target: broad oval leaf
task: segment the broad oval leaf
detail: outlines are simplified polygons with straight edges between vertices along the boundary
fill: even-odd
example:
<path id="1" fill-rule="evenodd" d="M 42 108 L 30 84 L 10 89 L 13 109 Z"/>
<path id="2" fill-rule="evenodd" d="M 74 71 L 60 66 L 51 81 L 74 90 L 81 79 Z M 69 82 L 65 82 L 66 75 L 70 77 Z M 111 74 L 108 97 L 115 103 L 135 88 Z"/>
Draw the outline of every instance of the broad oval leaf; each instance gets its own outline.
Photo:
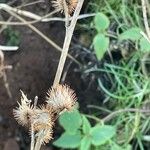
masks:
<path id="1" fill-rule="evenodd" d="M 81 143 L 80 150 L 90 150 L 91 144 L 92 139 L 91 138 L 90 136 L 85 136 L 81 141 Z"/>
<path id="2" fill-rule="evenodd" d="M 95 27 L 98 32 L 106 30 L 109 26 L 110 22 L 107 16 L 102 13 L 97 13 L 94 19 L 94 21 Z"/>
<path id="3" fill-rule="evenodd" d="M 75 110 L 71 112 L 65 112 L 60 116 L 59 121 L 60 125 L 64 128 L 66 132 L 74 133 L 79 129 L 82 124 L 82 119 L 80 114 L 78 110 Z"/>
<path id="4" fill-rule="evenodd" d="M 60 138 L 53 142 L 53 145 L 59 147 L 68 149 L 75 148 L 79 147 L 81 142 L 81 136 L 80 132 L 78 132 L 75 134 L 70 134 L 66 132 L 62 134 Z"/>
<path id="5" fill-rule="evenodd" d="M 111 147 L 111 150 L 125 150 L 117 144 L 114 143 Z"/>
<path id="6" fill-rule="evenodd" d="M 103 34 L 97 34 L 95 37 L 93 42 L 94 46 L 95 53 L 97 57 L 98 60 L 101 60 L 103 57 L 109 46 L 109 38 L 108 38 Z"/>
<path id="7" fill-rule="evenodd" d="M 107 125 L 103 125 L 103 126 L 98 125 L 94 127 L 93 127 L 90 132 L 90 134 L 92 137 L 92 144 L 98 146 L 99 146 L 106 143 L 109 140 L 115 135 L 116 131 L 114 127 L 112 126 Z"/>
<path id="8" fill-rule="evenodd" d="M 114 144 L 111 146 L 111 150 L 132 150 L 132 149 L 131 145 L 125 145 L 125 148 L 123 148 L 116 144 Z"/>
<path id="9" fill-rule="evenodd" d="M 140 32 L 143 31 L 141 29 L 137 27 L 132 27 L 134 28 L 131 28 L 127 30 L 121 34 L 119 36 L 119 40 L 130 40 L 134 41 L 139 40 L 142 36 Z"/>
<path id="10" fill-rule="evenodd" d="M 146 52 L 150 52 L 150 44 L 148 40 L 143 37 L 143 38 L 140 39 L 140 45 L 141 51 Z"/>
<path id="11" fill-rule="evenodd" d="M 82 116 L 82 129 L 84 134 L 88 134 L 91 128 L 91 126 L 89 121 L 83 114 Z"/>

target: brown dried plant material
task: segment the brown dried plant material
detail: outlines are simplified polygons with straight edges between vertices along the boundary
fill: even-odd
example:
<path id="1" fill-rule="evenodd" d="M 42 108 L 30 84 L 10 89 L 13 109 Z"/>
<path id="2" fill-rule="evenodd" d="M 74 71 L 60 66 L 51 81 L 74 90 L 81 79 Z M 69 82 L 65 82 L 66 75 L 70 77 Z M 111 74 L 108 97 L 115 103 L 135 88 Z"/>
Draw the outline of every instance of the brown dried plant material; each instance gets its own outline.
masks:
<path id="1" fill-rule="evenodd" d="M 69 15 L 71 15 L 75 9 L 77 5 L 78 1 L 79 0 L 54 0 L 53 2 L 52 0 L 52 5 L 55 9 L 56 10 L 61 12 L 62 14 L 65 10 L 65 6 L 64 1 L 66 3 Z"/>
<path id="2" fill-rule="evenodd" d="M 48 100 L 46 101 L 49 106 L 53 107 L 54 110 L 59 113 L 60 112 L 64 110 L 68 110 L 68 111 L 72 110 L 75 104 L 77 99 L 74 90 L 70 89 L 70 87 L 66 85 L 59 85 L 61 84 L 57 85 L 56 87 L 52 87 L 48 92 L 47 95 L 48 95 L 46 99 Z"/>
<path id="3" fill-rule="evenodd" d="M 8 65 L 4 65 L 4 54 L 0 49 L 0 77 L 4 76 L 4 71 L 7 69 L 12 69 L 12 66 Z"/>
<path id="4" fill-rule="evenodd" d="M 42 130 L 43 136 L 41 139 L 41 142 L 42 144 L 49 143 L 49 141 L 53 139 L 53 131 L 50 127 L 49 129 Z"/>
<path id="5" fill-rule="evenodd" d="M 6 72 L 5 71 L 9 69 L 12 69 L 12 66 L 10 65 L 4 65 L 4 54 L 0 49 L 0 78 L 3 78 L 5 89 L 6 87 L 7 92 L 9 97 L 12 98 L 12 96 L 11 92 L 9 88 L 9 85 L 7 79 Z"/>
<path id="6" fill-rule="evenodd" d="M 15 109 L 13 111 L 14 116 L 17 121 L 17 122 L 23 126 L 28 126 L 30 131 L 31 137 L 33 133 L 36 133 L 36 136 L 40 135 L 41 138 L 40 139 L 42 144 L 47 143 L 52 139 L 52 135 L 53 131 L 52 129 L 54 125 L 54 112 L 52 107 L 48 106 L 42 106 L 40 107 L 34 106 L 31 104 L 31 100 L 28 99 L 25 94 L 21 91 L 22 95 L 21 100 L 21 102 L 17 104 L 20 105 Z"/>
<path id="7" fill-rule="evenodd" d="M 41 106 L 43 107 L 34 110 L 33 113 L 33 114 L 30 119 L 31 119 L 31 123 L 33 126 L 34 131 L 39 131 L 45 129 L 52 129 L 52 128 L 54 124 L 54 116 L 53 109 L 49 107 Z"/>
<path id="8" fill-rule="evenodd" d="M 19 107 L 18 107 L 15 109 L 13 111 L 14 116 L 18 123 L 22 125 L 23 126 L 29 125 L 30 121 L 30 118 L 33 114 L 33 106 L 31 104 L 31 100 L 28 100 L 28 99 L 25 94 L 21 91 L 22 96 L 21 99 L 21 103 L 18 102 Z"/>
<path id="9" fill-rule="evenodd" d="M 14 116 L 18 123 L 24 126 L 25 126 L 29 127 L 31 138 L 31 148 L 33 148 L 35 144 L 35 148 L 39 149 L 39 147 L 43 144 L 48 143 L 53 137 L 53 132 L 54 122 L 63 111 L 71 111 L 73 108 L 76 102 L 76 96 L 74 92 L 69 86 L 65 85 L 60 85 L 60 84 L 56 86 L 51 88 L 52 89 L 48 91 L 47 101 L 46 99 L 47 104 L 40 107 L 36 106 L 37 103 L 34 102 L 34 105 L 32 105 L 32 101 L 27 98 L 25 94 L 21 91 L 22 95 L 20 104 L 19 102 L 18 104 L 19 106 L 15 109 L 13 111 Z M 36 141 L 36 144 L 33 143 Z M 37 98 L 35 98 L 36 102 Z"/>

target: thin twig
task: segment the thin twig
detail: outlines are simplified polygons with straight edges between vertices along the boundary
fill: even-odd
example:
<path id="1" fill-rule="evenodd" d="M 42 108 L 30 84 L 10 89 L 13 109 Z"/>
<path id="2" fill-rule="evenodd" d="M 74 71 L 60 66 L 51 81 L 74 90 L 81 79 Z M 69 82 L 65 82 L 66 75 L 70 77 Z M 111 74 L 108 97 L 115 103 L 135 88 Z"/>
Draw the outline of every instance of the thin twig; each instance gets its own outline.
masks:
<path id="1" fill-rule="evenodd" d="M 148 37 L 150 40 L 150 31 L 148 21 L 146 8 L 146 4 L 145 0 L 141 0 L 142 6 L 143 16 L 145 29 Z"/>
<path id="2" fill-rule="evenodd" d="M 41 146 L 42 142 L 41 144 L 42 134 L 43 130 L 42 130 L 40 131 L 39 131 L 38 135 L 34 149 L 35 150 L 40 150 Z"/>
<path id="3" fill-rule="evenodd" d="M 1 28 L 0 29 L 0 35 L 3 31 L 4 30 L 8 27 L 7 26 L 6 24 L 2 24 Z M 6 22 L 8 21 L 9 23 L 11 21 L 13 17 L 12 16 L 8 18 Z M 0 20 L 0 22 L 1 22 L 1 21 Z"/>
<path id="4" fill-rule="evenodd" d="M 54 81 L 53 85 L 54 87 L 58 84 L 59 84 L 62 73 L 64 66 L 67 56 L 68 52 L 72 37 L 75 27 L 79 14 L 83 4 L 84 0 L 80 0 L 78 3 L 74 13 L 73 18 L 69 27 L 66 28 L 66 34 L 64 43 L 63 48 L 60 59 L 57 70 Z"/>
<path id="5" fill-rule="evenodd" d="M 38 100 L 38 96 L 35 96 L 34 101 L 34 108 L 38 107 L 37 106 Z"/>
<path id="6" fill-rule="evenodd" d="M 99 123 L 103 123 L 102 120 L 95 116 L 92 115 L 82 114 L 88 118 L 92 119 Z"/>
<path id="7" fill-rule="evenodd" d="M 61 52 L 62 51 L 61 47 L 60 47 L 54 42 L 40 31 L 35 27 L 31 24 L 26 24 L 27 26 L 39 35 L 44 39 L 55 48 L 59 51 Z M 9 10 L 5 9 L 3 9 L 7 12 L 21 21 L 25 23 L 27 23 L 26 20 L 19 16 L 15 13 Z M 79 62 L 70 55 L 68 53 L 68 57 L 74 61 L 74 62 L 80 66 L 81 65 L 80 62 Z"/>
<path id="8" fill-rule="evenodd" d="M 142 31 L 140 33 L 150 44 L 150 40 L 146 34 Z"/>
<path id="9" fill-rule="evenodd" d="M 30 150 L 34 150 L 35 140 L 34 131 L 33 124 L 31 124 L 31 141 Z"/>
<path id="10" fill-rule="evenodd" d="M 149 113 L 150 115 L 150 110 L 140 109 L 131 108 L 127 109 L 121 109 L 114 112 L 113 112 L 101 120 L 105 121 L 103 122 L 108 122 L 109 121 L 118 115 L 118 114 L 128 112 L 134 112 L 145 113 Z"/>
<path id="11" fill-rule="evenodd" d="M 3 77 L 4 85 L 6 89 L 7 93 L 10 99 L 11 97 L 12 99 L 12 94 L 10 90 L 9 85 L 7 78 L 7 76 L 5 72 L 3 72 Z"/>
<path id="12" fill-rule="evenodd" d="M 45 15 L 45 16 L 42 17 L 36 14 L 29 11 L 21 10 L 17 8 L 14 8 L 6 4 L 0 4 L 0 8 L 3 9 L 12 11 L 16 13 L 17 14 L 27 17 L 31 19 L 33 19 L 37 21 L 39 21 L 51 16 L 56 13 L 59 11 L 57 10 L 55 10 L 51 12 L 50 13 Z"/>
<path id="13" fill-rule="evenodd" d="M 44 2 L 43 0 L 39 0 L 25 4 L 22 4 L 20 6 L 17 6 L 16 8 L 22 8 L 22 7 L 30 6 L 30 5 L 33 5 L 41 2 Z M 4 24 L 3 23 L 1 29 L 0 29 L 0 34 L 4 29 L 7 28 L 7 22 L 10 22 L 12 20 L 13 17 L 11 16 L 7 20 L 6 22 L 4 21 L 5 22 Z M 7 3 L 7 5 L 10 5 L 13 4 L 15 2 L 15 0 Z M 1 22 L 1 21 L 0 21 Z M 6 23 L 6 24 L 5 24 Z"/>
<path id="14" fill-rule="evenodd" d="M 8 80 L 7 82 L 7 77 L 5 71 L 7 69 L 12 69 L 12 66 L 8 65 L 4 65 L 4 55 L 2 51 L 0 49 L 0 77 L 3 77 L 4 85 L 7 91 L 7 93 L 10 99 L 11 97 L 12 99 L 12 95 L 10 90 Z"/>
<path id="15" fill-rule="evenodd" d="M 40 3 L 44 3 L 44 0 L 36 0 L 38 1 L 30 2 L 29 3 L 16 7 L 18 8 L 25 7 L 33 5 Z"/>
<path id="16" fill-rule="evenodd" d="M 54 11 L 44 16 L 40 16 L 34 13 L 27 11 L 18 9 L 21 7 L 24 7 L 22 6 L 14 8 L 6 4 L 2 4 L 4 3 L 0 4 L 0 9 L 4 9 L 12 11 L 20 15 L 22 15 L 31 19 L 35 19 L 32 21 L 27 22 L 31 24 L 41 21 L 42 22 L 57 21 L 62 21 L 66 22 L 67 21 L 65 20 L 70 21 L 74 18 L 72 17 L 69 18 L 69 16 L 67 12 L 69 11 L 65 10 L 65 18 L 61 18 L 57 17 L 53 18 L 47 18 L 58 12 L 58 10 L 54 10 Z M 89 14 L 85 14 L 78 16 L 78 19 L 82 19 L 95 16 L 96 14 L 97 13 L 93 13 Z M 11 25 L 23 25 L 23 23 L 19 22 L 8 22 Z M 6 24 L 7 22 L 2 22 L 0 23 Z"/>
<path id="17" fill-rule="evenodd" d="M 54 22 L 58 21 L 62 22 L 66 22 L 66 18 L 55 17 L 47 18 L 46 17 L 47 15 L 43 16 L 38 20 L 28 21 L 25 22 L 27 23 L 19 22 L 14 22 L 10 21 L 12 22 L 8 21 L 0 21 L 0 24 L 6 25 L 10 25 L 15 26 L 22 25 L 33 24 L 39 22 L 47 22 L 56 21 Z M 78 20 L 87 18 L 95 16 L 95 13 L 91 13 L 93 14 L 83 14 L 78 17 Z M 71 17 L 67 20 L 70 21 L 72 20 L 72 17 Z"/>
<path id="18" fill-rule="evenodd" d="M 150 5 L 149 0 L 146 0 L 146 4 L 148 12 L 149 16 L 150 14 Z"/>
<path id="19" fill-rule="evenodd" d="M 5 51 L 14 51 L 18 50 L 19 47 L 17 46 L 4 46 L 0 45 L 0 50 Z"/>
<path id="20" fill-rule="evenodd" d="M 87 108 L 94 108 L 99 110 L 110 114 L 111 113 L 113 112 L 105 108 L 94 105 L 87 105 Z"/>

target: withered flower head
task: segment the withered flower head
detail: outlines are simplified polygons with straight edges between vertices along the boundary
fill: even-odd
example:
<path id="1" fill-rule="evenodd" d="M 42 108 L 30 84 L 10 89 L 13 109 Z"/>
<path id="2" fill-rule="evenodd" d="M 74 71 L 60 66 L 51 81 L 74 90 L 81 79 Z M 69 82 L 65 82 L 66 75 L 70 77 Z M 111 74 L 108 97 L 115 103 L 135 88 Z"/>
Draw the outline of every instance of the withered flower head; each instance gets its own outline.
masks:
<path id="1" fill-rule="evenodd" d="M 51 129 L 47 129 L 43 131 L 44 133 L 44 135 L 42 143 L 49 143 L 50 140 L 54 138 L 52 138 L 53 130 Z"/>
<path id="2" fill-rule="evenodd" d="M 65 6 L 64 1 L 66 3 L 69 15 L 71 15 L 75 9 L 77 5 L 78 1 L 79 0 L 53 0 L 52 3 L 52 5 L 56 10 L 61 12 L 62 14 L 65 10 Z"/>
<path id="3" fill-rule="evenodd" d="M 53 131 L 50 127 L 49 129 L 45 129 L 38 131 L 35 135 L 36 137 L 40 137 L 40 142 L 39 140 L 40 144 L 44 144 L 49 143 L 50 140 L 54 138 L 52 137 L 53 135 Z"/>
<path id="4" fill-rule="evenodd" d="M 54 117 L 53 113 L 53 109 L 51 107 L 47 107 L 43 106 L 41 108 L 37 109 L 35 109 L 33 115 L 31 117 L 31 123 L 33 126 L 34 131 L 39 131 L 45 129 L 49 129 L 47 128 L 51 129 L 52 128 L 54 124 L 54 120 L 53 117 Z"/>
<path id="5" fill-rule="evenodd" d="M 58 112 L 65 110 L 69 110 L 68 111 L 72 110 L 72 109 L 76 102 L 76 95 L 72 89 L 70 89 L 70 87 L 66 85 L 57 85 L 56 87 L 52 87 L 51 90 L 48 91 L 47 96 L 48 94 L 47 99 L 47 104 L 52 107 L 53 107 L 54 110 Z"/>
<path id="6" fill-rule="evenodd" d="M 28 124 L 30 120 L 30 116 L 31 116 L 33 112 L 33 108 L 31 104 L 31 100 L 28 100 L 24 93 L 21 91 L 22 96 L 21 99 L 21 103 L 18 102 L 18 106 L 19 105 L 15 110 L 14 108 L 13 113 L 15 118 L 18 122 L 20 124 L 24 126 L 24 125 L 28 125 Z"/>

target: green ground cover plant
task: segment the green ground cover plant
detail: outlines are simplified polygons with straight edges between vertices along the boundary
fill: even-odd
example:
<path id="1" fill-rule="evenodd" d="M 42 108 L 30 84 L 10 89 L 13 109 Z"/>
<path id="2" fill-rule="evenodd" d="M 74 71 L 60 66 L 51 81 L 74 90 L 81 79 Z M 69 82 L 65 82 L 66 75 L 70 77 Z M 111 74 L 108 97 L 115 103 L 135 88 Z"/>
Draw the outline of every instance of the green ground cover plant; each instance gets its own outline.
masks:
<path id="1" fill-rule="evenodd" d="M 65 131 L 53 144 L 58 147 L 61 147 L 65 149 L 69 149 L 73 148 L 80 149 L 114 150 L 142 150 L 149 149 L 150 135 L 149 137 L 150 125 L 149 109 L 150 103 L 149 99 L 150 97 L 150 82 L 148 70 L 150 63 L 149 61 L 150 45 L 149 39 L 142 34 L 145 32 L 142 13 L 142 6 L 140 1 L 129 1 L 119 0 L 115 1 L 109 0 L 100 1 L 92 0 L 86 9 L 97 14 L 90 25 L 82 25 L 80 26 L 93 33 L 93 38 L 91 41 L 95 55 L 98 62 L 103 60 L 104 62 L 102 67 L 96 64 L 91 68 L 84 71 L 85 74 L 93 74 L 102 73 L 107 76 L 107 83 L 104 82 L 101 77 L 97 77 L 98 88 L 104 92 L 105 97 L 102 106 L 94 106 L 97 115 L 92 114 L 90 115 L 86 115 L 78 112 L 77 116 L 80 118 L 74 122 L 80 122 L 76 131 L 68 134 L 67 128 L 69 128 L 69 122 L 68 118 L 74 118 L 71 113 L 60 117 L 59 122 Z M 122 56 L 117 61 L 113 58 L 111 56 L 115 50 L 110 51 L 110 47 L 113 40 L 115 40 L 118 45 L 127 41 L 128 45 L 127 49 L 123 47 L 122 49 L 128 53 L 127 57 L 124 57 L 123 53 L 121 52 Z M 78 137 L 76 141 L 72 140 L 75 138 L 69 138 L 70 134 Z M 105 61 L 105 55 L 109 55 L 111 61 Z M 122 50 L 118 48 L 117 50 L 118 54 Z M 99 142 L 94 141 L 94 135 Z M 114 28 L 112 28 L 112 24 L 116 24 Z M 93 118 L 97 122 L 93 124 Z M 74 126 L 72 125 L 71 131 L 73 131 Z M 70 141 L 64 139 L 73 139 Z M 108 82 L 110 86 L 108 89 Z M 87 133 L 83 130 L 89 131 Z M 145 60 L 145 56 L 148 56 Z M 90 27 L 90 30 L 87 28 Z"/>
<path id="2" fill-rule="evenodd" d="M 3 33 L 6 39 L 6 44 L 7 46 L 11 46 L 16 45 L 17 47 L 20 43 L 20 33 L 18 31 L 14 30 L 10 27 L 6 28 L 3 32 L 5 33 Z"/>
<path id="3" fill-rule="evenodd" d="M 104 144 L 109 143 L 111 143 L 111 139 L 115 136 L 116 132 L 116 130 L 114 126 L 108 125 L 104 125 L 101 121 L 101 123 L 94 124 L 96 125 L 92 127 L 89 121 L 86 117 L 85 115 L 79 113 L 79 111 L 75 110 L 73 112 L 69 113 L 65 113 L 59 118 L 59 122 L 62 127 L 63 127 L 65 131 L 61 136 L 60 138 L 56 140 L 53 144 L 58 147 L 67 148 L 71 149 L 72 148 L 77 148 L 81 150 L 87 150 L 92 148 L 97 148 Z M 108 144 L 110 145 L 112 144 Z M 68 123 L 69 122 L 71 123 Z"/>
<path id="4" fill-rule="evenodd" d="M 89 39 L 91 46 L 85 47 L 79 44 L 93 59 L 86 60 L 86 63 L 82 64 L 75 58 L 68 54 L 69 48 L 74 31 L 79 15 L 84 0 L 67 2 L 69 1 L 56 0 L 51 3 L 53 3 L 54 11 L 47 15 L 53 15 L 57 12 L 63 12 L 64 18 L 54 18 L 64 22 L 65 32 L 65 38 L 62 48 L 37 29 L 33 24 L 39 21 L 46 22 L 54 17 L 50 18 L 46 15 L 42 17 L 36 14 L 5 4 L 0 4 L 0 9 L 7 12 L 14 17 L 18 19 L 17 22 L 13 22 L 3 21 L 2 23 L 14 25 L 26 25 L 59 51 L 61 51 L 61 55 L 53 84 L 44 99 L 44 105 L 38 105 L 38 96 L 33 101 L 29 100 L 22 91 L 21 103 L 18 103 L 18 107 L 14 111 L 14 118 L 23 126 L 29 126 L 29 130 L 31 135 L 31 141 L 30 150 L 39 150 L 44 143 L 48 143 L 52 138 L 53 128 L 56 124 L 58 118 L 62 133 L 57 135 L 53 142 L 53 146 L 62 149 L 97 150 L 147 150 L 150 146 L 150 60 L 150 32 L 145 25 L 149 24 L 150 10 L 145 11 L 144 1 L 149 7 L 149 2 L 144 0 L 138 1 L 132 0 L 128 1 L 124 0 L 91 0 L 85 8 L 85 12 L 88 12 L 87 16 L 94 12 L 86 25 L 84 21 L 78 25 L 82 29 L 92 35 Z M 82 106 L 78 110 L 74 107 L 77 103 L 77 99 L 75 93 L 69 86 L 60 84 L 65 63 L 67 56 L 79 66 L 78 71 L 83 75 L 92 76 L 95 81 L 96 90 L 102 93 L 102 97 L 96 106 L 88 104 L 87 109 L 94 109 L 88 114 L 82 113 Z M 7 27 L 4 33 L 7 41 L 6 45 L 13 45 L 17 46 L 19 43 L 19 33 Z M 34 20 L 27 22 L 26 17 Z M 1 68 L 3 69 L 3 64 Z"/>

